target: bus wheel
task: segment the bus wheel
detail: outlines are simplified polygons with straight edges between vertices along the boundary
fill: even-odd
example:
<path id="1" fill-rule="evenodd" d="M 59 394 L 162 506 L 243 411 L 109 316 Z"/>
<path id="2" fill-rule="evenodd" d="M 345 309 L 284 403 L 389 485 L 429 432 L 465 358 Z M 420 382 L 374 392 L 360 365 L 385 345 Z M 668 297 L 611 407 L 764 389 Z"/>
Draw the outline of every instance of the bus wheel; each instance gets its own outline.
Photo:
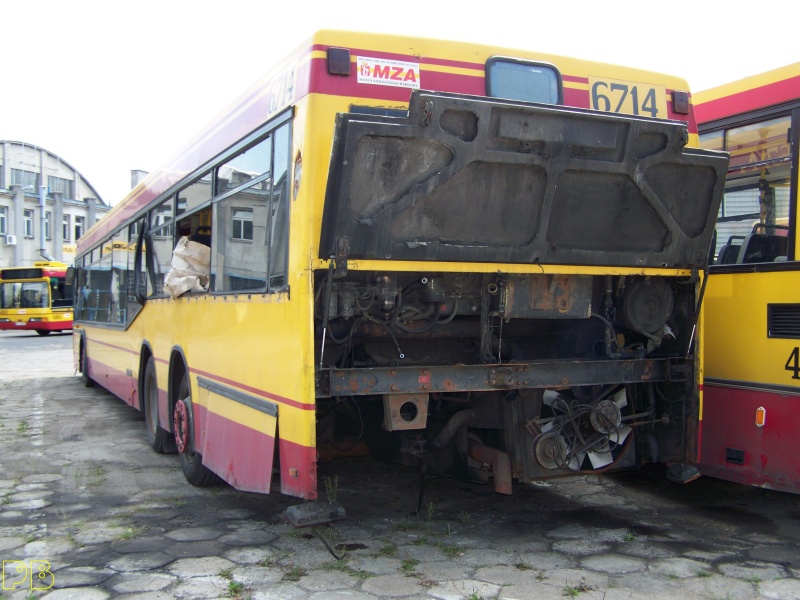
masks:
<path id="1" fill-rule="evenodd" d="M 148 442 L 155 451 L 161 453 L 169 451 L 168 445 L 169 433 L 160 426 L 158 420 L 158 387 L 157 383 L 155 361 L 154 357 L 150 356 L 145 367 L 142 391 L 142 407 L 145 415 L 146 433 Z"/>
<path id="2" fill-rule="evenodd" d="M 81 344 L 80 355 L 80 366 L 81 378 L 82 382 L 85 387 L 94 387 L 94 382 L 88 375 L 88 368 L 87 363 L 86 352 L 82 342 Z"/>
<path id="3" fill-rule="evenodd" d="M 50 335 L 51 331 L 49 330 L 36 330 L 38 335 L 45 336 Z"/>
<path id="4" fill-rule="evenodd" d="M 173 410 L 173 427 L 175 440 L 182 470 L 188 482 L 194 486 L 203 487 L 215 485 L 221 482 L 219 477 L 202 464 L 202 455 L 194 449 L 194 438 L 192 418 L 189 406 L 191 402 L 191 393 L 188 374 L 184 374 L 179 388 L 178 399 Z"/>

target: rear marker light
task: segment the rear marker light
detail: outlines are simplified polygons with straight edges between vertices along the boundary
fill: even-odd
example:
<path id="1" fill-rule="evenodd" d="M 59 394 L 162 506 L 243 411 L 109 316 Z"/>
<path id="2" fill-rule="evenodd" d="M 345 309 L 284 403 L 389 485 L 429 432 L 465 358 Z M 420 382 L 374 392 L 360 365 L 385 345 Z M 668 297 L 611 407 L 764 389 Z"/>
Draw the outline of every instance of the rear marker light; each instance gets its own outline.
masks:
<path id="1" fill-rule="evenodd" d="M 672 94 L 673 112 L 680 114 L 689 114 L 689 93 L 684 91 L 673 91 Z"/>
<path id="2" fill-rule="evenodd" d="M 332 47 L 327 50 L 328 72 L 329 74 L 336 75 L 349 76 L 351 67 L 350 52 L 349 48 L 336 48 Z"/>
<path id="3" fill-rule="evenodd" d="M 762 427 L 765 425 L 766 415 L 766 410 L 763 406 L 756 409 L 755 424 L 758 427 Z"/>

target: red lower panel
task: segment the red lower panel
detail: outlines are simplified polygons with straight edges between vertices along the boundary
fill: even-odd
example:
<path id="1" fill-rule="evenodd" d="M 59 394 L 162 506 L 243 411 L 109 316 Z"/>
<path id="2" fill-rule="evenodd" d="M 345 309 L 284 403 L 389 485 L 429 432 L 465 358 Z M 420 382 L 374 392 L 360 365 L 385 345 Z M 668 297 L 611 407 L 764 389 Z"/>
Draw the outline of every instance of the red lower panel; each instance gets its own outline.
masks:
<path id="1" fill-rule="evenodd" d="M 134 402 L 134 390 L 137 384 L 132 377 L 97 360 L 87 357 L 88 375 L 92 380 L 118 397 L 122 399 L 128 404 L 138 408 L 138 402 Z"/>
<path id="2" fill-rule="evenodd" d="M 228 419 L 208 410 L 203 406 L 193 403 L 192 408 L 195 425 L 195 440 L 201 441 L 198 445 L 201 449 L 205 465 L 236 489 L 249 492 L 270 493 L 275 442 L 274 437 Z"/>
<path id="3" fill-rule="evenodd" d="M 310 500 L 317 499 L 317 448 L 304 446 L 280 439 L 279 444 L 281 479 L 281 493 Z"/>
<path id="4" fill-rule="evenodd" d="M 800 434 L 800 396 L 757 390 L 748 390 L 729 388 L 705 383 L 704 392 L 700 469 L 703 474 L 739 483 L 796 493 L 800 493 L 800 454 L 797 450 L 797 439 Z M 755 425 L 756 411 L 760 406 L 767 410 L 764 427 Z"/>

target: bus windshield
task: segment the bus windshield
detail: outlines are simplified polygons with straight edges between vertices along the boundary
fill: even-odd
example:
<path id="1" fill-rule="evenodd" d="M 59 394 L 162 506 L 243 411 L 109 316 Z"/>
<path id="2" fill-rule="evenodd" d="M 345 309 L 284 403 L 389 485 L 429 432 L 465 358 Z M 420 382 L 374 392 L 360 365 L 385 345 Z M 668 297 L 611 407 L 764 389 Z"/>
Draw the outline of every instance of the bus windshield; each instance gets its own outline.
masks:
<path id="1" fill-rule="evenodd" d="M 47 281 L 34 281 L 30 282 L 6 282 L 0 284 L 0 308 L 47 308 L 49 304 L 49 300 L 48 291 L 49 287 Z"/>

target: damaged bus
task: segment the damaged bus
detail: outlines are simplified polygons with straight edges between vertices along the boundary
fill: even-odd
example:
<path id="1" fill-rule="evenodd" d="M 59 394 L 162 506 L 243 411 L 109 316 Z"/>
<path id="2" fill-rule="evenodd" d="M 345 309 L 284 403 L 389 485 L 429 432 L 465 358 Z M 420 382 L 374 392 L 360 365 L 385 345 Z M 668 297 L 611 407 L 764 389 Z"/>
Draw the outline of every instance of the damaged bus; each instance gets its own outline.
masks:
<path id="1" fill-rule="evenodd" d="M 223 480 L 238 489 L 316 499 L 318 458 L 362 453 L 435 473 L 492 484 L 497 492 L 511 494 L 513 483 L 659 462 L 679 466 L 693 462 L 700 397 L 700 289 L 726 173 L 727 154 L 699 149 L 688 85 L 681 79 L 639 70 L 531 52 L 456 42 L 322 30 L 265 76 L 180 151 L 166 167 L 151 174 L 78 242 L 77 286 L 102 303 L 91 307 L 78 292 L 73 355 L 86 384 L 97 382 L 145 414 L 147 438 L 157 452 L 177 452 L 187 481 L 200 486 Z"/>

